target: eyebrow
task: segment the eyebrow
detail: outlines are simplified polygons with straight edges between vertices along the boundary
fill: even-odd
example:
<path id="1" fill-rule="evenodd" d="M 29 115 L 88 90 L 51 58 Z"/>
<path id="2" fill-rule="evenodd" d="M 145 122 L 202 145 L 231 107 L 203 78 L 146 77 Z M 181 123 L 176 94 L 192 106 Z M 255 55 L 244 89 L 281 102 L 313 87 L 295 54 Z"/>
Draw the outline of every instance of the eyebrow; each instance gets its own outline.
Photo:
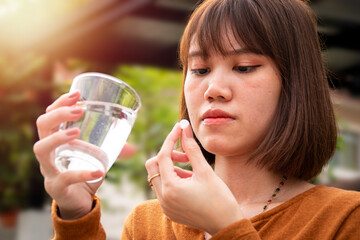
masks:
<path id="1" fill-rule="evenodd" d="M 232 51 L 228 51 L 221 55 L 228 56 L 236 55 L 249 54 L 259 54 L 254 52 L 249 50 L 249 49 L 242 48 L 240 49 L 233 49 Z M 188 56 L 188 59 L 192 58 L 199 57 L 203 58 L 205 55 L 202 51 L 191 51 Z"/>

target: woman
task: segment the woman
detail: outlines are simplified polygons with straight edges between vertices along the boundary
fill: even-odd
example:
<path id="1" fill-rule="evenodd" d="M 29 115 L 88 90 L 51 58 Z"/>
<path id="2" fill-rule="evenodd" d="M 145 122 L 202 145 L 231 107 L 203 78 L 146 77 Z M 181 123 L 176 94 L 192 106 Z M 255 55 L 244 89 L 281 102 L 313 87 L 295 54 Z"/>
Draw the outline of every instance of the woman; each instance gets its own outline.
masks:
<path id="1" fill-rule="evenodd" d="M 321 186 L 315 186 L 307 182 L 318 174 L 334 152 L 337 137 L 334 115 L 332 108 L 316 30 L 316 22 L 308 6 L 300 0 L 207 0 L 200 5 L 192 15 L 183 35 L 180 47 L 180 56 L 183 67 L 184 77 L 181 111 L 182 124 L 176 124 L 166 139 L 158 155 L 146 162 L 150 185 L 157 196 L 157 200 L 148 201 L 136 208 L 127 218 L 121 239 L 360 239 L 360 193 Z M 76 94 L 70 97 L 66 95 L 57 100 L 38 121 L 40 140 L 33 148 L 40 162 L 47 192 L 54 198 L 53 215 L 55 230 L 55 239 L 105 239 L 105 234 L 100 224 L 100 202 L 94 196 L 99 185 L 89 185 L 83 182 L 101 177 L 102 172 L 60 173 L 53 170 L 51 165 L 53 148 L 78 136 L 78 130 L 69 130 L 64 133 L 51 131 L 62 122 L 76 119 L 82 115 L 80 110 L 70 107 L 80 97 Z M 193 171 L 183 170 L 174 166 L 173 162 L 190 162 Z M 184 153 L 173 151 L 175 144 L 180 136 Z"/>

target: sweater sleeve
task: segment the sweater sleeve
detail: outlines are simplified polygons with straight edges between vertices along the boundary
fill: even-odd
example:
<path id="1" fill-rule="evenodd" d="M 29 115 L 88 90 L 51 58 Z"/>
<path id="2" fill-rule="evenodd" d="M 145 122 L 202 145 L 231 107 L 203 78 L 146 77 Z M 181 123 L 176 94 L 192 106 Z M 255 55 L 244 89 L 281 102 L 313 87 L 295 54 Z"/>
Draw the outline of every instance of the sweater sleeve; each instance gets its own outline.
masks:
<path id="1" fill-rule="evenodd" d="M 101 213 L 100 208 L 100 200 L 95 197 L 94 200 L 94 207 L 92 211 L 88 214 L 78 219 L 72 220 L 66 220 L 62 219 L 59 215 L 58 207 L 55 201 L 53 201 L 51 213 L 52 217 L 55 234 L 53 240 L 67 240 L 71 239 L 84 240 L 105 240 L 106 236 L 105 232 L 100 222 Z"/>
<path id="2" fill-rule="evenodd" d="M 222 239 L 233 240 L 241 240 L 239 239 L 248 240 L 257 240 L 261 239 L 258 233 L 254 227 L 249 219 L 243 219 L 230 225 L 224 229 L 223 229 L 212 236 L 211 240 L 218 240 Z"/>

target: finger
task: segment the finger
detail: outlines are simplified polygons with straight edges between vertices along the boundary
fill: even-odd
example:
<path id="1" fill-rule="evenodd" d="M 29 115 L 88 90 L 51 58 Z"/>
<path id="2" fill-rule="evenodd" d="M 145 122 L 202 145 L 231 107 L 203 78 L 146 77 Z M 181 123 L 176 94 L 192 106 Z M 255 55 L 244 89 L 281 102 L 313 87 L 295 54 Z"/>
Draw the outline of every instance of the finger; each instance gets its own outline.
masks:
<path id="1" fill-rule="evenodd" d="M 185 163 L 189 162 L 189 160 L 186 154 L 186 153 L 181 152 L 177 151 L 173 151 L 171 154 L 172 161 L 174 162 L 178 162 Z"/>
<path id="2" fill-rule="evenodd" d="M 125 144 L 119 155 L 119 158 L 128 158 L 132 156 L 136 153 L 136 148 L 135 146 L 128 143 L 125 143 Z"/>
<path id="3" fill-rule="evenodd" d="M 177 175 L 181 178 L 187 178 L 192 177 L 193 173 L 192 171 L 180 168 L 180 167 L 175 166 L 174 169 Z"/>
<path id="4" fill-rule="evenodd" d="M 186 120 L 182 120 L 181 122 L 183 130 L 182 133 L 182 146 L 189 159 L 189 160 L 194 172 L 195 172 L 199 169 L 211 169 L 210 165 L 207 162 L 203 155 L 199 146 L 196 142 L 193 136 L 193 132 L 191 127 L 188 121 Z"/>
<path id="5" fill-rule="evenodd" d="M 36 123 L 37 125 L 39 137 L 41 139 L 48 136 L 53 133 L 57 131 L 58 131 L 60 124 L 67 121 L 75 121 L 79 119 L 83 115 L 84 111 L 81 107 L 62 107 L 57 109 L 56 109 L 42 115 L 38 118 Z"/>
<path id="6" fill-rule="evenodd" d="M 158 158 L 154 157 L 146 161 L 145 166 L 148 173 L 148 179 L 149 179 L 153 176 L 159 173 L 160 172 L 158 164 L 157 159 Z M 156 184 L 155 183 L 160 181 L 160 178 L 156 179 L 155 177 L 152 181 L 152 184 Z"/>
<path id="7" fill-rule="evenodd" d="M 50 105 L 47 107 L 46 112 L 49 112 L 57 108 L 64 106 L 71 106 L 75 104 L 79 99 L 81 94 L 80 93 L 79 91 L 76 91 L 72 93 L 68 93 L 64 94 L 61 96 Z"/>
<path id="8" fill-rule="evenodd" d="M 81 131 L 77 128 L 72 128 L 66 130 L 55 133 L 41 140 L 34 144 L 33 150 L 40 164 L 44 174 L 53 174 L 59 171 L 54 166 L 53 160 L 51 157 L 56 148 L 59 146 L 77 138 Z"/>
<path id="9" fill-rule="evenodd" d="M 173 177 L 177 176 L 176 175 L 174 171 L 174 166 L 171 157 L 173 151 L 176 143 L 181 133 L 181 129 L 178 123 L 176 123 L 174 127 L 165 140 L 159 153 L 158 154 L 157 158 L 160 172 L 162 177 L 162 182 L 170 181 Z"/>
<path id="10" fill-rule="evenodd" d="M 156 157 L 153 157 L 151 158 L 145 162 L 145 167 L 148 173 L 148 176 L 151 176 L 155 174 L 159 173 L 159 168 Z"/>
<path id="11" fill-rule="evenodd" d="M 157 174 L 160 172 L 156 156 L 146 161 L 145 166 L 148 173 L 148 179 L 149 179 L 156 174 Z M 157 197 L 158 195 L 159 197 L 158 193 L 161 193 L 161 175 L 157 177 L 156 177 L 151 180 L 152 185 L 153 184 L 152 188 Z"/>
<path id="12" fill-rule="evenodd" d="M 61 173 L 58 177 L 59 181 L 57 181 L 57 185 L 58 189 L 64 189 L 70 185 L 84 182 L 96 180 L 104 177 L 104 173 L 100 170 L 94 171 L 86 171 L 88 170 L 76 171 L 72 170 L 70 171 L 66 171 Z M 100 184 L 97 182 L 93 184 Z"/>

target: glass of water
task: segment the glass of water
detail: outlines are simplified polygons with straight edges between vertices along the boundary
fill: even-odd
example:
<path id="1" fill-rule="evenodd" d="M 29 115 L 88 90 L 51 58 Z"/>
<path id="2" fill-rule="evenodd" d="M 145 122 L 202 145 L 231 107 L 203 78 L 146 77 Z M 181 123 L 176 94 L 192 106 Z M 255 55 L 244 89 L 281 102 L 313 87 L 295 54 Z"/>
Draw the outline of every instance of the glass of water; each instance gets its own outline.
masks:
<path id="1" fill-rule="evenodd" d="M 79 100 L 76 105 L 81 107 L 85 110 L 83 116 L 77 121 L 63 123 L 60 127 L 60 131 L 68 128 L 77 127 L 81 130 L 79 138 L 58 147 L 55 152 L 55 165 L 60 171 L 75 170 L 89 170 L 93 171 L 100 170 L 106 173 L 113 164 L 121 151 L 131 131 L 141 104 L 140 98 L 133 88 L 124 82 L 112 76 L 99 73 L 84 73 L 75 77 L 70 88 L 70 93 L 79 91 L 81 95 Z"/>

